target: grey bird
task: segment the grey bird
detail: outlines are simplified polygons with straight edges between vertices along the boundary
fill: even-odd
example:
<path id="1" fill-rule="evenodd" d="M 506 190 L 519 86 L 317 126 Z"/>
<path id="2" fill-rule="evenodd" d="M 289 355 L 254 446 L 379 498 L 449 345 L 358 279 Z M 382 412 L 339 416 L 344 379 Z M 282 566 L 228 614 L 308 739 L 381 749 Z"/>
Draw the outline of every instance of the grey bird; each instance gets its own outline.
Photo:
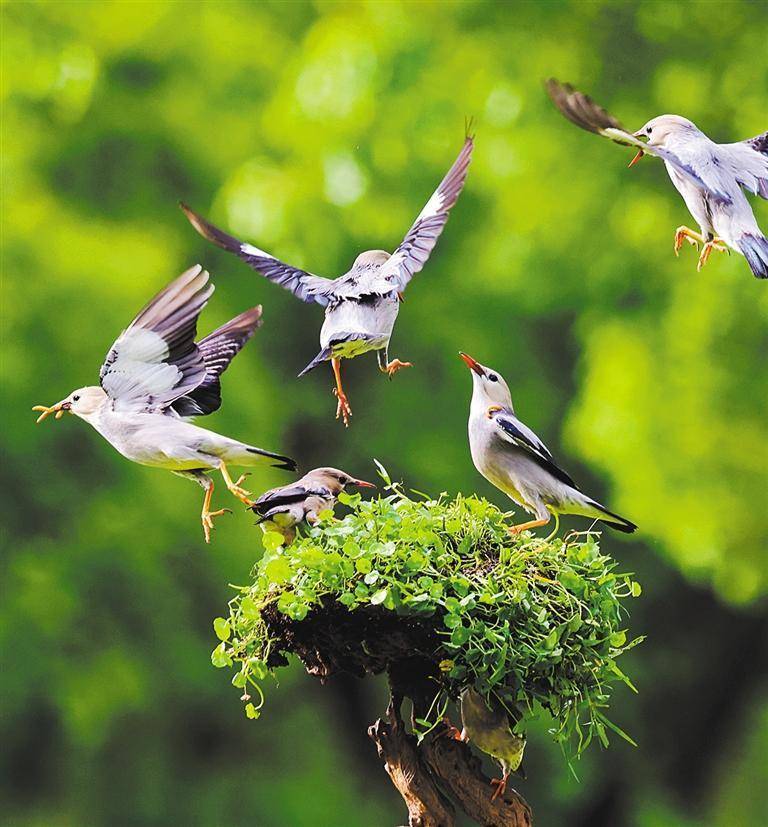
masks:
<path id="1" fill-rule="evenodd" d="M 673 183 L 700 228 L 700 233 L 681 225 L 675 233 L 674 251 L 677 256 L 684 241 L 702 247 L 697 266 L 698 271 L 706 264 L 713 250 L 722 252 L 729 248 L 743 255 L 755 276 L 763 279 L 768 278 L 768 240 L 759 228 L 745 191 L 768 200 L 768 132 L 740 142 L 724 144 L 715 143 L 692 122 L 681 116 L 668 114 L 653 118 L 634 133 L 627 132 L 616 119 L 587 96 L 570 86 L 551 79 L 547 84 L 547 91 L 558 109 L 565 117 L 585 130 L 607 137 L 617 143 L 634 147 L 638 151 L 628 166 L 634 165 L 645 154 L 661 158 Z"/>
<path id="2" fill-rule="evenodd" d="M 634 532 L 638 526 L 614 513 L 581 492 L 569 475 L 558 466 L 547 448 L 534 432 L 516 417 L 508 385 L 497 371 L 482 365 L 466 353 L 459 354 L 472 373 L 473 389 L 468 425 L 470 449 L 475 467 L 486 479 L 534 516 L 533 520 L 510 527 L 509 532 L 514 534 L 547 524 L 552 515 L 567 514 L 579 515 L 599 520 L 613 528 L 626 533 Z"/>
<path id="3" fill-rule="evenodd" d="M 341 418 L 348 426 L 351 408 L 341 382 L 341 359 L 350 359 L 370 351 L 376 351 L 380 370 L 391 377 L 400 369 L 412 366 L 410 362 L 389 358 L 388 347 L 404 292 L 412 277 L 422 269 L 434 247 L 463 188 L 473 149 L 473 138 L 468 134 L 458 157 L 411 227 L 404 239 L 392 254 L 381 250 L 369 250 L 358 255 L 349 271 L 336 279 L 319 277 L 280 261 L 261 249 L 232 237 L 210 223 L 182 203 L 181 206 L 191 223 L 200 234 L 217 245 L 235 254 L 263 276 L 287 289 L 304 302 L 316 303 L 325 308 L 325 320 L 320 333 L 320 353 L 300 372 L 302 376 L 323 362 L 330 360 L 334 373 L 337 402 L 336 419 Z"/>
<path id="4" fill-rule="evenodd" d="M 188 418 L 210 414 L 221 406 L 220 376 L 261 323 L 261 306 L 248 310 L 195 343 L 197 320 L 214 290 L 207 272 L 196 264 L 158 293 L 138 314 L 111 347 L 100 370 L 100 385 L 80 388 L 53 406 L 35 406 L 33 410 L 42 411 L 38 423 L 53 413 L 58 420 L 66 411 L 86 421 L 123 456 L 139 464 L 166 469 L 199 483 L 205 491 L 201 518 L 206 542 L 210 541 L 213 519 L 227 510 L 210 511 L 214 485 L 208 473 L 219 470 L 229 491 L 242 502 L 251 506 L 250 494 L 241 486 L 243 477 L 233 482 L 227 465 L 248 466 L 263 464 L 293 471 L 297 468 L 293 460 L 193 425 Z"/>
<path id="5" fill-rule="evenodd" d="M 502 779 L 492 779 L 491 784 L 496 787 L 491 800 L 504 795 L 510 773 L 516 773 L 525 779 L 525 773 L 522 764 L 526 742 L 525 738 L 513 732 L 514 721 L 505 707 L 492 692 L 488 699 L 474 689 L 468 686 L 462 693 L 460 701 L 461 716 L 463 729 L 460 734 L 451 728 L 450 732 L 457 740 L 473 743 L 481 750 L 500 762 L 502 769 Z"/>
<path id="6" fill-rule="evenodd" d="M 262 524 L 265 529 L 277 531 L 282 534 L 287 544 L 292 543 L 296 535 L 296 527 L 303 522 L 313 525 L 317 522 L 322 511 L 334 509 L 339 494 L 349 485 L 366 488 L 376 488 L 374 484 L 354 477 L 341 470 L 330 467 L 321 467 L 311 471 L 295 482 L 288 485 L 269 490 L 256 499 L 251 508 L 259 517 L 258 523 Z"/>

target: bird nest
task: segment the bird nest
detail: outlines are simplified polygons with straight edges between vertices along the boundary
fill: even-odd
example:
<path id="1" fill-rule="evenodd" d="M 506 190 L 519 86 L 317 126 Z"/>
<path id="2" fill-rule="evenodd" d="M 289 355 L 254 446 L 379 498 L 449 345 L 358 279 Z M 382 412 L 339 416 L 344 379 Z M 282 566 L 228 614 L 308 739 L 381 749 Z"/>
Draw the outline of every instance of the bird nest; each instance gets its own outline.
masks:
<path id="1" fill-rule="evenodd" d="M 632 686 L 617 664 L 618 658 L 639 640 L 630 640 L 624 627 L 627 599 L 640 595 L 640 587 L 629 575 L 615 573 L 615 562 L 600 551 L 597 535 L 587 533 L 544 539 L 528 533 L 512 538 L 506 530 L 506 515 L 488 501 L 472 496 L 411 497 L 387 479 L 388 495 L 366 502 L 358 494 L 340 496 L 349 511 L 340 521 L 325 512 L 318 523 L 286 548 L 279 533 L 264 534 L 265 553 L 254 569 L 251 584 L 241 587 L 229 606 L 229 616 L 213 623 L 220 642 L 211 656 L 215 666 L 236 668 L 233 684 L 243 689 L 247 716 L 260 716 L 266 679 L 295 655 L 311 674 L 323 679 L 341 671 L 361 676 L 386 672 L 398 693 L 419 701 L 419 735 L 441 720 L 449 701 L 470 685 L 486 695 L 492 690 L 524 728 L 526 718 L 545 710 L 556 720 L 551 733 L 569 754 L 577 753 L 596 737 L 607 745 L 609 729 L 624 735 L 606 716 L 611 687 L 617 680 Z"/>

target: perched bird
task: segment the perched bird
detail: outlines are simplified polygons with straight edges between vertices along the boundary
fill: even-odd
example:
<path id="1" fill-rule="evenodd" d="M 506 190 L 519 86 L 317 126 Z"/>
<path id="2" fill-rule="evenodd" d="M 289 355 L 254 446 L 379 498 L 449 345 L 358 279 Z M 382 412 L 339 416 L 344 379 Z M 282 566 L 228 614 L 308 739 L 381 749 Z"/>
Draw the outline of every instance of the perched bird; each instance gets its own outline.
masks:
<path id="1" fill-rule="evenodd" d="M 207 271 L 196 265 L 174 280 L 145 306 L 112 345 L 100 370 L 100 385 L 80 388 L 53 406 L 35 406 L 33 410 L 42 411 L 38 423 L 53 413 L 59 419 L 66 411 L 90 423 L 120 454 L 139 464 L 163 468 L 198 482 L 205 492 L 201 517 L 206 542 L 210 541 L 213 519 L 227 510 L 210 511 L 214 485 L 208 473 L 219 470 L 230 493 L 250 507 L 249 493 L 241 485 L 243 477 L 233 482 L 227 465 L 252 466 L 263 463 L 293 471 L 297 468 L 293 460 L 192 425 L 188 418 L 211 413 L 221 406 L 220 376 L 261 323 L 261 306 L 247 311 L 195 343 L 197 319 L 214 290 Z"/>
<path id="2" fill-rule="evenodd" d="M 512 534 L 547 524 L 553 514 L 575 514 L 597 519 L 618 530 L 628 533 L 634 532 L 637 526 L 582 493 L 567 473 L 558 467 L 548 449 L 535 433 L 515 416 L 509 387 L 498 372 L 482 365 L 465 353 L 459 353 L 472 372 L 473 388 L 468 425 L 470 449 L 475 468 L 490 482 L 529 512 L 535 515 L 535 519 L 509 528 Z"/>
<path id="3" fill-rule="evenodd" d="M 292 484 L 272 489 L 261 495 L 251 506 L 253 512 L 260 517 L 259 521 L 264 527 L 281 533 L 289 545 L 295 538 L 297 525 L 305 521 L 311 525 L 316 523 L 322 510 L 333 510 L 338 496 L 348 485 L 375 489 L 375 484 L 349 476 L 346 472 L 330 467 L 322 467 L 313 470 Z"/>
<path id="4" fill-rule="evenodd" d="M 182 204 L 182 208 L 197 231 L 210 241 L 235 254 L 266 278 L 289 290 L 302 301 L 317 303 L 325 308 L 325 320 L 320 333 L 321 350 L 299 375 L 303 375 L 329 359 L 335 376 L 337 404 L 336 418 L 342 417 L 345 425 L 349 423 L 351 408 L 341 381 L 341 359 L 350 359 L 370 351 L 377 351 L 379 369 L 390 377 L 400 369 L 412 366 L 410 362 L 389 359 L 388 348 L 403 292 L 414 275 L 422 269 L 432 251 L 464 184 L 473 149 L 473 138 L 467 136 L 458 157 L 393 254 L 380 250 L 369 250 L 358 255 L 349 271 L 335 280 L 319 277 L 282 262 L 262 250 L 225 233 Z"/>
<path id="5" fill-rule="evenodd" d="M 655 155 L 663 160 L 669 176 L 700 228 L 700 233 L 681 225 L 675 233 L 674 250 L 678 255 L 684 240 L 696 246 L 703 244 L 697 269 L 701 270 L 714 250 L 734 249 L 745 257 L 754 275 L 759 278 L 768 278 L 768 241 L 758 226 L 750 204 L 743 190 L 768 200 L 768 132 L 738 143 L 718 144 L 711 140 L 689 120 L 677 115 L 664 115 L 651 119 L 635 133 L 628 133 L 617 120 L 588 97 L 569 86 L 552 79 L 547 82 L 547 91 L 558 109 L 568 119 L 585 130 L 607 137 L 617 143 L 634 147 L 637 151 L 629 166 L 633 165 L 644 155 Z"/>
<path id="6" fill-rule="evenodd" d="M 525 779 L 522 763 L 526 742 L 525 738 L 515 734 L 512 730 L 514 721 L 505 707 L 493 693 L 488 700 L 473 688 L 469 687 L 462 692 L 460 703 L 463 730 L 458 734 L 453 727 L 449 733 L 458 740 L 474 743 L 479 749 L 498 760 L 502 768 L 502 778 L 490 781 L 496 788 L 492 796 L 492 800 L 504 795 L 510 773 L 516 773 Z"/>

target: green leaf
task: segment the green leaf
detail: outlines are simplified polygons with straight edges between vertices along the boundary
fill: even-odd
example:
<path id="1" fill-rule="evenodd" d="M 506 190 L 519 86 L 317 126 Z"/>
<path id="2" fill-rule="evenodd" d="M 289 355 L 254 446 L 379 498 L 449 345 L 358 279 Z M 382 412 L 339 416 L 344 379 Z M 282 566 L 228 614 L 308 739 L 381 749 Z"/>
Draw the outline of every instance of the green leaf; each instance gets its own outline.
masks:
<path id="1" fill-rule="evenodd" d="M 271 531 L 266 531 L 262 537 L 262 542 L 266 551 L 275 551 L 283 545 L 285 541 L 281 533 Z"/>
<path id="2" fill-rule="evenodd" d="M 258 620 L 260 616 L 258 608 L 252 598 L 245 596 L 240 600 L 240 611 L 247 620 Z"/>
<path id="3" fill-rule="evenodd" d="M 214 620 L 213 625 L 214 631 L 217 637 L 222 641 L 227 641 L 231 634 L 231 629 L 230 620 L 219 617 Z"/>
<path id="4" fill-rule="evenodd" d="M 283 557 L 278 557 L 269 561 L 266 565 L 264 571 L 266 578 L 270 584 L 280 585 L 290 580 L 294 572 L 288 560 Z"/>
<path id="5" fill-rule="evenodd" d="M 254 705 L 255 704 L 248 702 L 245 707 L 245 713 L 248 719 L 255 720 L 259 718 L 261 713 Z"/>
<path id="6" fill-rule="evenodd" d="M 377 591 L 371 596 L 370 601 L 371 605 L 379 605 L 383 603 L 387 598 L 389 594 L 389 588 L 384 588 Z"/>
<path id="7" fill-rule="evenodd" d="M 631 584 L 631 596 L 635 598 L 639 597 L 642 593 L 642 585 L 634 580 Z"/>
<path id="8" fill-rule="evenodd" d="M 213 667 L 220 668 L 232 666 L 233 662 L 226 648 L 226 644 L 222 641 L 213 651 L 211 655 L 211 660 Z"/>
<path id="9" fill-rule="evenodd" d="M 355 562 L 355 567 L 357 571 L 362 574 L 367 574 L 371 571 L 372 567 L 372 563 L 368 558 L 364 557 L 359 557 Z"/>

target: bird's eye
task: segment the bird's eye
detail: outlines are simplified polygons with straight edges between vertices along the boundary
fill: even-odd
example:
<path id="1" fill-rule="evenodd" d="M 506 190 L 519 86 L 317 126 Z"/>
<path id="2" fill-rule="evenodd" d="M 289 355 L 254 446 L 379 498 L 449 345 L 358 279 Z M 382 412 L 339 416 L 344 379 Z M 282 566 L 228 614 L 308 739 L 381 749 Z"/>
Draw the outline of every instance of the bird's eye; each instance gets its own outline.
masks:
<path id="1" fill-rule="evenodd" d="M 650 136 L 653 130 L 653 128 L 649 126 L 649 127 L 646 128 L 647 135 Z"/>
<path id="2" fill-rule="evenodd" d="M 493 382 L 497 382 L 498 381 L 498 377 L 494 374 L 489 374 L 488 379 L 489 377 L 489 381 Z"/>
<path id="3" fill-rule="evenodd" d="M 73 396 L 72 400 L 75 402 L 79 401 L 80 397 L 80 395 L 78 394 Z"/>

